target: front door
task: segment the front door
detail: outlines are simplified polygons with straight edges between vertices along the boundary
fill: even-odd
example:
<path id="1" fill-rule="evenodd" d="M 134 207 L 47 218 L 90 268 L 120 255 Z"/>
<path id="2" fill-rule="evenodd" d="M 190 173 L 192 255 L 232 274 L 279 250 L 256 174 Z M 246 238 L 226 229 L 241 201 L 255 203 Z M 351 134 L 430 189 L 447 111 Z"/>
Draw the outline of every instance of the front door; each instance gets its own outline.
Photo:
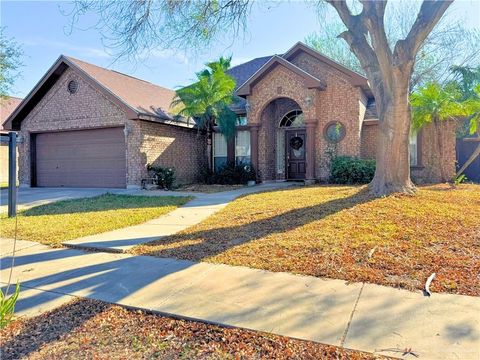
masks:
<path id="1" fill-rule="evenodd" d="M 286 130 L 286 154 L 287 162 L 286 160 L 287 170 L 287 178 L 293 180 L 300 180 L 305 179 L 306 169 L 306 158 L 305 154 L 306 144 L 306 135 L 305 130 Z"/>

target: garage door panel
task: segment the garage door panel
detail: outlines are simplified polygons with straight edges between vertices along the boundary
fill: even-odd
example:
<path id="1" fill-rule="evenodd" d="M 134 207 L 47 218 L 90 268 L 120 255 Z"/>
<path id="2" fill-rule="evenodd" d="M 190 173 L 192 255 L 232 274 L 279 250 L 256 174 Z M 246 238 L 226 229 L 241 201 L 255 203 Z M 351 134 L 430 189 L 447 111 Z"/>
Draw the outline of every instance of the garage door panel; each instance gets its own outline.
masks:
<path id="1" fill-rule="evenodd" d="M 36 172 L 37 186 L 93 187 L 126 187 L 125 141 L 122 127 L 109 129 L 99 129 L 37 134 L 36 143 Z"/>

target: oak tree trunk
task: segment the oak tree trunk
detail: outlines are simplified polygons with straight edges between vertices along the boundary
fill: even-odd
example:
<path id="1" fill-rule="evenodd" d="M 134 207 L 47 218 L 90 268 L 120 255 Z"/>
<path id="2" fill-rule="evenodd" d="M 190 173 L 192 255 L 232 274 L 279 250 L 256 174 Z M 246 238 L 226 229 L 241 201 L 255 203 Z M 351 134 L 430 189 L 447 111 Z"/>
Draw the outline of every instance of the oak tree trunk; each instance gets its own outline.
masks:
<path id="1" fill-rule="evenodd" d="M 409 90 L 408 88 L 409 78 L 402 72 L 398 71 L 394 76 L 393 87 L 390 89 L 383 85 L 384 96 L 375 98 L 381 103 L 377 105 L 379 116 L 379 130 L 377 146 L 376 167 L 375 175 L 369 186 L 372 193 L 377 196 L 387 195 L 391 193 L 397 192 L 409 194 L 414 194 L 416 189 L 410 178 L 409 134 L 410 134 L 411 113 L 408 101 Z"/>
<path id="2" fill-rule="evenodd" d="M 345 40 L 359 61 L 366 74 L 377 105 L 377 110 L 379 118 L 379 127 L 376 170 L 373 181 L 369 184 L 370 191 L 377 196 L 381 196 L 396 192 L 411 194 L 415 193 L 415 187 L 410 179 L 409 149 L 410 113 L 408 98 L 410 87 L 410 82 L 416 55 L 425 40 L 453 0 L 423 1 L 413 25 L 405 38 L 397 41 L 392 49 L 389 43 L 384 24 L 385 12 L 387 1 L 376 1 L 360 0 L 362 11 L 356 14 L 352 13 L 346 1 L 334 0 L 325 0 L 336 10 L 347 29 L 338 36 Z"/>

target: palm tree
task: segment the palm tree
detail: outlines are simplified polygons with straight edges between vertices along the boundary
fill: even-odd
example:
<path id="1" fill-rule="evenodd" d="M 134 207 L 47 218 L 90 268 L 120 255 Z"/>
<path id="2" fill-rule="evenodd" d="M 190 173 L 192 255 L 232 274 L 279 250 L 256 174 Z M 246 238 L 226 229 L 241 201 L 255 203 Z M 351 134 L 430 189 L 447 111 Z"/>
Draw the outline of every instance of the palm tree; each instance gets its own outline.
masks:
<path id="1" fill-rule="evenodd" d="M 457 84 L 453 82 L 443 85 L 436 82 L 431 82 L 410 95 L 410 103 L 412 107 L 413 114 L 412 119 L 412 127 L 415 132 L 425 125 L 432 123 L 435 127 L 437 133 L 435 151 L 439 156 L 440 162 L 444 157 L 444 148 L 442 138 L 440 135 L 440 122 L 447 120 L 454 120 L 464 114 L 464 108 L 460 100 L 461 94 Z M 440 177 L 443 182 L 449 180 L 449 174 L 444 174 L 443 167 L 439 163 Z"/>
<path id="2" fill-rule="evenodd" d="M 229 107 L 235 100 L 234 92 L 235 88 L 235 80 L 225 72 L 230 66 L 231 58 L 227 58 L 221 57 L 218 61 L 207 63 L 205 69 L 197 73 L 197 81 L 192 84 L 176 90 L 176 95 L 171 105 L 179 109 L 177 112 L 179 116 L 190 117 L 194 119 L 199 130 L 204 130 L 206 133 L 208 161 L 208 167 L 212 171 L 212 135 L 214 126 L 219 126 L 221 132 L 227 137 L 232 137 L 235 133 L 236 114 Z"/>

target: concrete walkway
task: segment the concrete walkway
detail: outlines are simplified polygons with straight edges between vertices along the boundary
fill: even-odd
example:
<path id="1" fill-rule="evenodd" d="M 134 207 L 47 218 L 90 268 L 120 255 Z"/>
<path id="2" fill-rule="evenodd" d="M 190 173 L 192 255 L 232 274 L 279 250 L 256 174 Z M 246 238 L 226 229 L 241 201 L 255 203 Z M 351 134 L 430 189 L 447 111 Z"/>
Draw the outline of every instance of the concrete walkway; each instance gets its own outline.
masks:
<path id="1" fill-rule="evenodd" d="M 222 192 L 207 194 L 195 194 L 196 198 L 183 206 L 167 214 L 139 225 L 123 228 L 108 232 L 89 236 L 67 241 L 62 244 L 71 247 L 87 249 L 95 249 L 103 251 L 116 252 L 125 252 L 136 245 L 157 240 L 165 236 L 171 235 L 176 233 L 201 222 L 216 212 L 227 206 L 229 202 L 240 196 L 251 193 L 269 190 L 286 188 L 299 185 L 299 183 L 285 182 L 278 183 L 269 183 Z M 176 194 L 176 192 L 156 191 L 143 191 L 139 193 L 137 192 L 131 194 L 155 196 Z M 182 193 L 189 196 L 192 193 Z"/>
<path id="2" fill-rule="evenodd" d="M 400 357 L 401 353 L 389 351 L 410 348 L 422 359 L 447 359 L 478 360 L 480 356 L 480 298 L 435 293 L 429 298 L 420 294 L 376 285 L 355 283 L 282 273 L 275 273 L 247 268 L 114 253 L 90 252 L 74 249 L 54 249 L 35 243 L 19 240 L 12 279 L 21 282 L 22 290 L 16 310 L 19 314 L 35 315 L 64 303 L 75 297 L 85 297 L 187 318 L 263 331 L 350 348 Z M 2 240 L 0 281 L 5 284 L 8 278 L 11 264 L 12 241 Z"/>

